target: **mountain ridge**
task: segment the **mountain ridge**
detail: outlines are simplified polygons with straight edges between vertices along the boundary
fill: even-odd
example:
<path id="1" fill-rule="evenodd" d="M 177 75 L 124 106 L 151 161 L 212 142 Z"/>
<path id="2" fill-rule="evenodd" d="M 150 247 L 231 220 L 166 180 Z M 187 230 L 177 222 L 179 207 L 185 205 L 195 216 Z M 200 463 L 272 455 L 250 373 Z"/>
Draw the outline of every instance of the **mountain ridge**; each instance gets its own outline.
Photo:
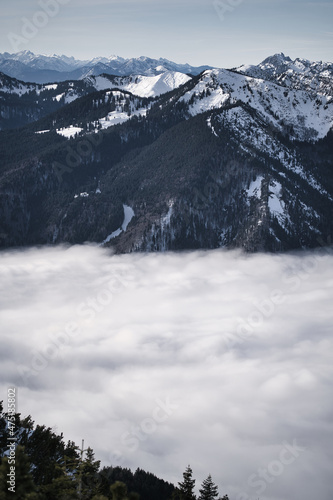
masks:
<path id="1" fill-rule="evenodd" d="M 257 65 L 244 65 L 234 69 L 248 76 L 270 80 L 280 85 L 300 90 L 314 91 L 314 95 L 319 94 L 332 97 L 333 91 L 332 77 L 333 73 L 333 62 L 312 61 L 300 58 L 293 60 L 289 57 L 281 53 L 269 57 Z"/>
<path id="2" fill-rule="evenodd" d="M 124 77 L 104 75 L 88 78 L 91 91 L 17 132 L 15 130 L 1 133 L 4 143 L 14 145 L 13 150 L 3 147 L 0 151 L 3 166 L 0 180 L 1 246 L 65 243 L 73 244 L 88 241 L 113 247 L 116 252 L 181 250 L 198 248 L 239 247 L 247 251 L 280 251 L 317 246 L 319 240 L 328 241 L 333 231 L 333 103 L 329 91 L 333 75 L 327 66 L 309 63 L 310 80 L 304 79 L 307 69 L 289 67 L 294 63 L 283 55 L 266 59 L 259 68 L 261 78 L 237 70 L 206 70 L 159 95 L 139 95 L 150 77 L 140 76 Z M 327 71 L 325 89 L 321 85 L 320 74 Z M 288 71 L 288 85 L 279 78 Z M 314 95 L 314 81 L 318 82 L 318 93 Z M 128 211 L 132 214 L 129 222 L 125 224 Z"/>
<path id="3" fill-rule="evenodd" d="M 139 74 L 147 76 L 152 76 L 157 75 L 166 71 L 174 71 L 183 73 L 196 75 L 200 73 L 205 69 L 210 69 L 210 66 L 203 66 L 195 67 L 188 64 L 179 64 L 163 58 L 155 59 L 144 56 L 126 59 L 118 56 L 102 57 L 96 57 L 90 60 L 78 60 L 72 57 L 64 56 L 52 56 L 36 55 L 29 51 L 20 51 L 22 52 L 12 54 L 6 53 L 0 54 L 0 71 L 14 78 L 39 83 L 52 83 L 73 79 L 83 79 L 89 76 L 96 76 L 102 73 L 106 73 L 118 76 L 125 76 L 133 74 Z"/>
<path id="4" fill-rule="evenodd" d="M 90 76 L 81 80 L 76 80 L 46 84 L 28 83 L 8 76 L 0 72 L 0 130 L 14 129 L 42 118 L 48 114 L 55 111 L 81 97 L 99 90 L 116 88 L 128 92 L 134 91 L 135 95 L 142 97 L 154 97 L 170 91 L 188 81 L 192 78 L 180 72 L 166 71 L 155 76 L 134 75 L 126 77 L 103 74 L 96 77 Z"/>

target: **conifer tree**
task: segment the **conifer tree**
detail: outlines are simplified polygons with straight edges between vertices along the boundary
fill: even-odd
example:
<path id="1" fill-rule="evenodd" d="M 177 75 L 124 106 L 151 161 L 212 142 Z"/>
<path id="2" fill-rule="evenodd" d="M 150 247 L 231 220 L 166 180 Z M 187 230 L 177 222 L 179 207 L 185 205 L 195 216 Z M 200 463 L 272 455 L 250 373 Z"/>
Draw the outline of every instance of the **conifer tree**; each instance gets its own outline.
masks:
<path id="1" fill-rule="evenodd" d="M 218 489 L 217 485 L 215 485 L 210 474 L 209 474 L 207 478 L 203 481 L 201 489 L 199 490 L 200 494 L 198 500 L 214 500 L 217 496 L 218 498 Z"/>
<path id="2" fill-rule="evenodd" d="M 188 466 L 183 474 L 183 482 L 179 482 L 178 485 L 179 489 L 179 493 L 181 500 L 196 500 L 196 497 L 194 493 L 195 479 L 192 479 L 192 470 L 189 464 Z"/>
<path id="3" fill-rule="evenodd" d="M 98 484 L 98 473 L 100 465 L 100 461 L 95 459 L 95 455 L 92 449 L 88 447 L 85 460 L 80 464 L 79 468 L 79 472 L 80 478 L 82 485 L 82 499 L 91 498 L 92 494 L 97 494 Z"/>

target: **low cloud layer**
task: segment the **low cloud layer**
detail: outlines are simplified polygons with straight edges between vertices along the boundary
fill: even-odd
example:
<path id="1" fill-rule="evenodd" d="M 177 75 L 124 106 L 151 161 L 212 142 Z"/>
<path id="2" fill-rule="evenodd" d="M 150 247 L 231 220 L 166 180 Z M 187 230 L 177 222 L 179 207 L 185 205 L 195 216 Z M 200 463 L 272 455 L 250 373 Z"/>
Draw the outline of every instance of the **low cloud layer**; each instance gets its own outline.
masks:
<path id="1" fill-rule="evenodd" d="M 292 255 L 262 255 L 246 256 L 238 252 L 204 252 L 114 256 L 99 247 L 80 247 L 2 252 L 0 258 L 1 341 L 0 390 L 5 401 L 8 385 L 18 386 L 18 409 L 24 416 L 31 414 L 35 421 L 55 428 L 68 439 L 91 446 L 104 465 L 121 465 L 135 469 L 140 467 L 174 483 L 180 481 L 187 465 L 191 464 L 198 486 L 210 472 L 222 495 L 228 493 L 231 500 L 257 499 L 264 500 L 331 500 L 333 493 L 331 475 L 333 467 L 332 336 L 333 258 L 326 250 Z"/>

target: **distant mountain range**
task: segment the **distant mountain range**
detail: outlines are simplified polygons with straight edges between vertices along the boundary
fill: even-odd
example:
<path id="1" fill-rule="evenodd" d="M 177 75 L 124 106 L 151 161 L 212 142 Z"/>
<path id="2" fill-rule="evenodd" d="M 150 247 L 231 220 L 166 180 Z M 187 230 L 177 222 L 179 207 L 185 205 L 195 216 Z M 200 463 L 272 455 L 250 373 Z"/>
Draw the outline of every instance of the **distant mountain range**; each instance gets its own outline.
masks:
<path id="1" fill-rule="evenodd" d="M 83 79 L 89 76 L 105 73 L 120 76 L 135 74 L 150 76 L 157 75 L 169 71 L 181 72 L 187 74 L 196 75 L 211 67 L 207 66 L 195 67 L 185 64 L 178 64 L 168 60 L 161 58 L 157 60 L 145 57 L 126 59 L 118 56 L 104 57 L 97 57 L 91 60 L 78 60 L 72 57 L 54 55 L 50 56 L 42 55 L 36 55 L 29 51 L 24 51 L 13 54 L 7 52 L 0 54 L 0 71 L 11 77 L 28 82 L 43 83 L 58 82 Z"/>
<path id="2" fill-rule="evenodd" d="M 0 131 L 0 243 L 2 247 L 51 243 L 81 243 L 88 241 L 114 247 L 117 252 L 178 250 L 200 248 L 239 247 L 249 251 L 279 251 L 317 246 L 330 240 L 333 230 L 333 109 L 332 96 L 333 74 L 332 64 L 298 59 L 294 61 L 282 54 L 275 54 L 256 66 L 242 66 L 233 70 L 207 69 L 196 75 L 166 70 L 154 75 L 90 75 L 82 79 L 48 84 L 27 84 L 4 74 L 0 75 L 0 103 L 3 128 L 12 129 Z M 23 123 L 29 123 L 18 131 L 14 127 Z"/>

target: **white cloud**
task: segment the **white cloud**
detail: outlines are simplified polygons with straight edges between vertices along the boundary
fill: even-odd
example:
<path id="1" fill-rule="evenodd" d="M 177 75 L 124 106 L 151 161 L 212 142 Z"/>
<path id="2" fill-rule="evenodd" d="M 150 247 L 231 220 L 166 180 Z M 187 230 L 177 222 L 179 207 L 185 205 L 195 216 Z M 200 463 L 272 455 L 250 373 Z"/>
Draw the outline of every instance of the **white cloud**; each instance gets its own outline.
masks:
<path id="1" fill-rule="evenodd" d="M 324 252 L 290 255 L 243 255 L 238 252 L 203 252 L 115 256 L 98 248 L 86 247 L 32 249 L 20 252 L 3 252 L 0 256 L 1 344 L 0 387 L 4 399 L 8 384 L 19 386 L 19 411 L 24 415 L 31 414 L 37 422 L 54 427 L 78 443 L 84 438 L 106 465 L 119 463 L 133 468 L 140 467 L 175 483 L 181 479 L 183 470 L 190 462 L 198 484 L 210 473 L 219 485 L 221 494 L 228 493 L 231 499 L 258 498 L 262 500 L 331 499 L 332 441 L 332 340 L 333 256 Z"/>

